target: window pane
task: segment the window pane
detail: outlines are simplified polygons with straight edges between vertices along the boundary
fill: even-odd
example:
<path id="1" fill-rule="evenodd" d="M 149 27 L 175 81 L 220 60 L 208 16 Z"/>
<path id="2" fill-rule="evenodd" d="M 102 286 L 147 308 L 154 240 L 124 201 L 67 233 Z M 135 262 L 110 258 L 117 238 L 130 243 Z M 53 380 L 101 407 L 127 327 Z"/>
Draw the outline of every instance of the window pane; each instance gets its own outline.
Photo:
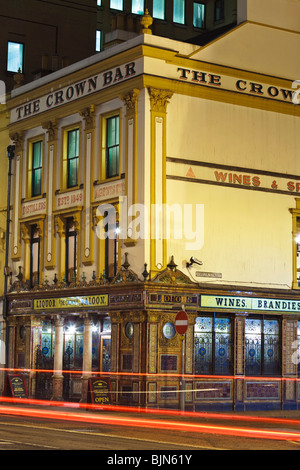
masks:
<path id="1" fill-rule="evenodd" d="M 214 327 L 215 329 L 215 374 L 227 374 L 231 372 L 232 356 L 231 331 L 231 323 L 229 318 L 216 318 Z"/>
<path id="2" fill-rule="evenodd" d="M 216 0 L 215 5 L 215 21 L 218 21 L 224 19 L 224 0 Z"/>
<path id="3" fill-rule="evenodd" d="M 159 19 L 164 20 L 165 18 L 165 0 L 153 0 L 153 17 Z"/>
<path id="4" fill-rule="evenodd" d="M 23 44 L 12 42 L 8 42 L 8 47 L 7 66 L 7 70 L 11 72 L 16 72 L 20 69 L 21 72 L 23 72 Z"/>
<path id="5" fill-rule="evenodd" d="M 115 116 L 107 120 L 107 148 L 106 174 L 107 178 L 119 175 L 119 116 Z"/>
<path id="6" fill-rule="evenodd" d="M 279 362 L 280 358 L 279 349 L 279 320 L 265 320 L 264 323 L 264 366 L 263 370 L 264 374 L 271 375 L 279 373 Z"/>
<path id="7" fill-rule="evenodd" d="M 32 287 L 38 284 L 39 282 L 39 269 L 40 247 L 40 242 L 39 233 L 35 224 L 31 228 L 31 240 L 30 263 L 30 279 L 31 285 Z"/>
<path id="8" fill-rule="evenodd" d="M 173 21 L 176 23 L 184 24 L 185 22 L 185 0 L 174 0 L 173 9 Z"/>
<path id="9" fill-rule="evenodd" d="M 33 143 L 32 148 L 32 197 L 37 196 L 41 194 L 42 186 L 42 141 L 38 141 L 38 142 Z"/>
<path id="10" fill-rule="evenodd" d="M 123 0 L 110 0 L 110 8 L 118 10 L 123 10 Z"/>
<path id="11" fill-rule="evenodd" d="M 213 323 L 212 318 L 206 317 L 197 317 L 195 327 L 195 374 L 208 374 L 212 372 L 212 329 Z"/>
<path id="12" fill-rule="evenodd" d="M 68 158 L 72 158 L 78 156 L 79 138 L 79 130 L 77 129 L 73 130 L 68 132 Z"/>
<path id="13" fill-rule="evenodd" d="M 144 0 L 132 0 L 132 13 L 139 14 L 144 14 Z"/>
<path id="14" fill-rule="evenodd" d="M 247 375 L 259 375 L 261 372 L 261 348 L 262 347 L 261 340 L 261 335 L 262 331 L 261 324 L 261 320 L 247 319 L 245 321 L 245 369 Z"/>
<path id="15" fill-rule="evenodd" d="M 96 30 L 96 44 L 95 49 L 97 52 L 101 51 L 101 30 Z"/>
<path id="16" fill-rule="evenodd" d="M 205 26 L 205 5 L 201 3 L 198 3 L 194 2 L 193 15 L 193 26 L 199 28 L 204 28 Z"/>
<path id="17" fill-rule="evenodd" d="M 67 186 L 68 188 L 72 187 L 77 186 L 78 182 L 78 174 L 79 152 L 79 131 L 80 130 L 76 129 L 68 132 L 68 143 L 67 166 Z"/>

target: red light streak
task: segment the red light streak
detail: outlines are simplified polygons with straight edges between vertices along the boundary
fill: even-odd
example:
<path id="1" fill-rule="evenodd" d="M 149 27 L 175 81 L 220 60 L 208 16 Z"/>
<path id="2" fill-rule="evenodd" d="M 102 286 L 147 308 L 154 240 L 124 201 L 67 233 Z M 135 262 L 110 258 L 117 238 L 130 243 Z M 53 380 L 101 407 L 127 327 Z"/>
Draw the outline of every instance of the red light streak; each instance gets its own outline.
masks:
<path id="1" fill-rule="evenodd" d="M 276 377 L 248 376 L 218 375 L 207 375 L 191 374 L 155 373 L 113 372 L 92 371 L 72 370 L 35 369 L 15 368 L 0 368 L 0 371 L 4 371 L 14 373 L 14 372 L 33 373 L 46 373 L 53 374 L 57 373 L 62 374 L 78 374 L 90 376 L 102 375 L 103 376 L 123 376 L 146 377 L 157 378 L 155 377 L 170 378 L 184 378 L 185 380 L 190 379 L 211 379 L 215 380 L 219 379 L 226 380 L 243 380 L 268 381 L 277 381 L 286 382 L 291 381 L 296 382 L 300 381 L 300 378 L 294 377 Z"/>
<path id="2" fill-rule="evenodd" d="M 261 429 L 221 426 L 196 423 L 186 423 L 178 421 L 149 419 L 144 418 L 122 417 L 103 415 L 96 415 L 83 413 L 65 412 L 59 412 L 48 410 L 6 407 L 0 406 L 0 414 L 24 416 L 25 417 L 30 417 L 82 422 L 89 423 L 113 425 L 129 427 L 156 428 L 177 431 L 187 431 L 193 433 L 203 433 L 243 437 L 259 439 L 282 440 L 287 440 L 300 441 L 300 433 L 294 432 L 265 430 Z"/>
<path id="3" fill-rule="evenodd" d="M 161 409 L 147 408 L 119 405 L 97 405 L 88 403 L 56 401 L 48 400 L 42 400 L 26 398 L 0 397 L 0 403 L 2 402 L 18 404 L 22 404 L 63 408 L 74 408 L 95 411 L 105 411 L 138 414 L 158 415 L 175 417 L 178 416 L 182 417 L 206 419 L 222 420 L 250 422 L 291 425 L 296 425 L 300 426 L 300 420 L 298 419 L 279 418 L 258 416 L 253 416 L 225 413 L 219 413 L 186 411 Z"/>

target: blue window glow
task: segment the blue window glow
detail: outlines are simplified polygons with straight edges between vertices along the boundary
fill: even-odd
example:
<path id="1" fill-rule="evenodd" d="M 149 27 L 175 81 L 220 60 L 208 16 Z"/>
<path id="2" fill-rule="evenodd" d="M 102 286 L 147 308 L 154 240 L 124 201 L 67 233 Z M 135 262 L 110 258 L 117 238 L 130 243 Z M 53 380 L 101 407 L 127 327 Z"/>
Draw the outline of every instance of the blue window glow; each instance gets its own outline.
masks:
<path id="1" fill-rule="evenodd" d="M 165 18 L 165 0 L 153 0 L 153 17 L 159 19 L 164 20 Z"/>
<path id="2" fill-rule="evenodd" d="M 119 10 L 123 10 L 123 0 L 110 0 L 110 8 L 113 9 Z"/>
<path id="3" fill-rule="evenodd" d="M 20 43 L 12 42 L 8 42 L 8 46 L 7 65 L 7 71 L 14 72 L 18 72 L 19 70 L 23 73 L 23 51 L 24 45 Z"/>
<path id="4" fill-rule="evenodd" d="M 184 24 L 185 22 L 185 0 L 174 0 L 173 7 L 173 20 L 175 23 Z"/>
<path id="5" fill-rule="evenodd" d="M 144 14 L 144 0 L 132 0 L 132 13 L 136 14 L 140 14 L 140 15 Z"/>
<path id="6" fill-rule="evenodd" d="M 205 26 L 205 4 L 201 3 L 194 2 L 193 13 L 193 26 L 197 28 L 204 28 Z"/>

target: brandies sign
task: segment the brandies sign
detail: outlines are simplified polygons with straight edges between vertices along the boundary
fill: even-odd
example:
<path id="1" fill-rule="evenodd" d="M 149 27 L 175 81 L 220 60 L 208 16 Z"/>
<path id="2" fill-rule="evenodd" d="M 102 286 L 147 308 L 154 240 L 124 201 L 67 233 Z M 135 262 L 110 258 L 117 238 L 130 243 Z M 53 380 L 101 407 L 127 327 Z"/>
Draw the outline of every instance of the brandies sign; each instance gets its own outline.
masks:
<path id="1" fill-rule="evenodd" d="M 214 295 L 201 295 L 200 300 L 200 304 L 201 308 L 210 309 L 234 310 L 255 311 L 281 312 L 298 313 L 300 312 L 300 300 L 280 299 L 255 298 L 251 297 L 226 296 Z"/>

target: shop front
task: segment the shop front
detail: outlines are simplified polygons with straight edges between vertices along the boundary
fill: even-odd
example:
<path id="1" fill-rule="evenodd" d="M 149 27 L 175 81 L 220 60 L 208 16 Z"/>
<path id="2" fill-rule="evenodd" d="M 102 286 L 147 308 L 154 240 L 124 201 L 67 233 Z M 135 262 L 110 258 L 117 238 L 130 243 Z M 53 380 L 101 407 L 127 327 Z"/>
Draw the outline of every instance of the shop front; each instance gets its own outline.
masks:
<path id="1" fill-rule="evenodd" d="M 109 380 L 114 403 L 135 406 L 192 410 L 237 410 L 269 408 L 273 409 L 298 408 L 300 400 L 298 381 L 298 364 L 297 341 L 300 331 L 300 303 L 295 292 L 279 290 L 271 292 L 239 290 L 194 283 L 179 270 L 168 268 L 151 280 L 142 280 L 128 269 L 122 268 L 112 282 L 101 283 L 94 281 L 83 287 L 60 288 L 9 293 L 8 334 L 8 367 L 16 369 L 25 376 L 29 395 L 36 398 L 86 402 L 90 400 L 87 380 L 92 377 L 104 377 Z M 177 333 L 175 320 L 178 312 L 184 309 L 188 317 L 188 327 L 184 335 Z"/>

